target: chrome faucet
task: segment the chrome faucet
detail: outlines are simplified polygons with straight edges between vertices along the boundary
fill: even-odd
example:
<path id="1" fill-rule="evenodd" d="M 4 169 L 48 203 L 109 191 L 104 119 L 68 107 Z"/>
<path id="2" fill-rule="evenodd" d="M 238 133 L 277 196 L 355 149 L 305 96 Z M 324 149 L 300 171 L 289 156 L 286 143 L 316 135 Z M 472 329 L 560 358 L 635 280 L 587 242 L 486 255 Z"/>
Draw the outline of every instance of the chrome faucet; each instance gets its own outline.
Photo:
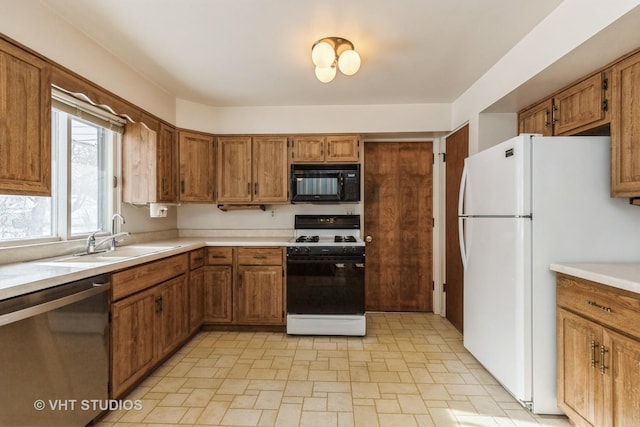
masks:
<path id="1" fill-rule="evenodd" d="M 119 218 L 121 225 L 125 224 L 125 220 L 123 216 L 119 213 L 115 213 L 112 217 L 110 244 L 109 250 L 111 251 L 115 250 L 118 242 L 115 238 L 124 235 L 129 235 L 129 232 L 124 232 L 116 233 L 116 223 Z"/>
<path id="2" fill-rule="evenodd" d="M 95 235 L 100 231 L 98 230 L 89 235 L 87 239 L 86 252 L 88 254 L 94 253 L 96 249 L 96 242 Z"/>

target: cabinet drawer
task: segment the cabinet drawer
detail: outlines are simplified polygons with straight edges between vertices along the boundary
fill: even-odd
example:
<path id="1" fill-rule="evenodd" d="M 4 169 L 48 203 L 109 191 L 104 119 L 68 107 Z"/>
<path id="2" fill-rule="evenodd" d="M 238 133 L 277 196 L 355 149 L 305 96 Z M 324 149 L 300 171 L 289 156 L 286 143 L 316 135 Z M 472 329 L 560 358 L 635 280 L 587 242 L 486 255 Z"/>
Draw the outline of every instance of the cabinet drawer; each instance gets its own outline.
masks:
<path id="1" fill-rule="evenodd" d="M 585 280 L 559 274 L 557 284 L 557 305 L 593 320 L 601 324 L 640 338 L 640 296 L 632 292 Z"/>
<path id="2" fill-rule="evenodd" d="M 205 261 L 205 249 L 203 248 L 201 249 L 195 250 L 190 252 L 189 255 L 189 266 L 190 270 L 193 270 L 203 266 Z"/>
<path id="3" fill-rule="evenodd" d="M 125 270 L 117 272 L 112 275 L 112 300 L 115 301 L 124 297 L 135 293 L 170 279 L 186 272 L 188 268 L 188 258 L 186 253 L 185 253 L 135 267 Z"/>
<path id="4" fill-rule="evenodd" d="M 229 265 L 233 263 L 233 247 L 207 247 L 207 265 Z"/>
<path id="5" fill-rule="evenodd" d="M 238 248 L 238 265 L 282 265 L 282 248 Z"/>

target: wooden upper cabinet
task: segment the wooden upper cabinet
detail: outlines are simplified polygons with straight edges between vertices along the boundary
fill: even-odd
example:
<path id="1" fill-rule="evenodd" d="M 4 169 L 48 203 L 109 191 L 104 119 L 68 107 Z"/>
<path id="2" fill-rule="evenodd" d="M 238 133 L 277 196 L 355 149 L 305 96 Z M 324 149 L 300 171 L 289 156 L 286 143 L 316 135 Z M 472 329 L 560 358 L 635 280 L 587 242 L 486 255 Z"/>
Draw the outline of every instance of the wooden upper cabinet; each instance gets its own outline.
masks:
<path id="1" fill-rule="evenodd" d="M 215 153 L 214 136 L 202 133 L 185 131 L 180 130 L 179 133 L 179 198 L 181 202 L 213 203 L 215 200 L 214 188 L 215 178 Z"/>
<path id="2" fill-rule="evenodd" d="M 158 202 L 164 202 L 173 203 L 178 201 L 177 181 L 178 171 L 178 154 L 177 133 L 175 128 L 161 122 L 159 128 L 158 134 L 157 173 L 158 178 L 157 185 L 157 198 Z"/>
<path id="3" fill-rule="evenodd" d="M 519 113 L 518 127 L 519 133 L 537 133 L 545 136 L 577 134 L 600 126 L 609 123 L 610 119 L 608 93 L 609 95 L 609 70 L 596 74 L 558 93 L 552 97 L 539 102 Z"/>
<path id="4" fill-rule="evenodd" d="M 359 137 L 351 135 L 349 136 L 326 136 L 326 143 L 327 148 L 326 153 L 326 162 L 359 162 Z"/>
<path id="5" fill-rule="evenodd" d="M 611 133 L 611 194 L 615 197 L 640 197 L 640 144 L 639 140 L 640 134 L 640 52 L 614 65 L 612 69 L 612 110 Z"/>
<path id="6" fill-rule="evenodd" d="M 43 60 L 5 41 L 0 41 L 0 194 L 51 196 L 51 67 Z"/>
<path id="7" fill-rule="evenodd" d="M 123 202 L 130 203 L 138 203 L 142 204 L 157 201 L 156 193 L 157 179 L 157 163 L 158 155 L 157 133 L 147 127 L 144 123 L 127 123 L 122 139 Z"/>
<path id="8" fill-rule="evenodd" d="M 554 105 L 553 118 L 555 135 L 563 135 L 575 133 L 610 122 L 607 96 L 609 83 L 605 71 L 594 75 L 576 84 L 554 96 Z"/>
<path id="9" fill-rule="evenodd" d="M 287 186 L 288 181 L 287 160 L 287 138 L 278 136 L 265 136 L 253 137 L 248 136 L 244 137 L 218 137 L 218 202 L 231 204 L 258 203 L 288 203 Z"/>
<path id="10" fill-rule="evenodd" d="M 251 202 L 253 189 L 251 170 L 251 152 L 252 141 L 251 137 L 218 137 L 218 160 L 217 169 L 218 203 L 246 203 Z"/>
<path id="11" fill-rule="evenodd" d="M 259 203 L 269 203 L 271 204 L 288 202 L 288 182 L 287 141 L 287 137 L 277 137 L 264 136 L 253 138 L 252 157 L 253 191 L 253 201 Z"/>
<path id="12" fill-rule="evenodd" d="M 325 162 L 325 147 L 326 141 L 324 136 L 305 136 L 303 137 L 294 137 L 292 141 L 291 154 L 291 161 L 294 163 L 308 163 Z"/>
<path id="13" fill-rule="evenodd" d="M 331 136 L 314 135 L 310 136 L 301 136 L 293 138 L 291 150 L 291 159 L 292 163 L 298 163 L 349 162 L 354 163 L 360 161 L 359 150 L 359 137 L 355 135 Z"/>
<path id="14" fill-rule="evenodd" d="M 551 116 L 553 109 L 553 99 L 550 98 L 530 107 L 519 114 L 519 133 L 532 133 L 541 134 L 544 136 L 553 136 L 553 129 Z"/>

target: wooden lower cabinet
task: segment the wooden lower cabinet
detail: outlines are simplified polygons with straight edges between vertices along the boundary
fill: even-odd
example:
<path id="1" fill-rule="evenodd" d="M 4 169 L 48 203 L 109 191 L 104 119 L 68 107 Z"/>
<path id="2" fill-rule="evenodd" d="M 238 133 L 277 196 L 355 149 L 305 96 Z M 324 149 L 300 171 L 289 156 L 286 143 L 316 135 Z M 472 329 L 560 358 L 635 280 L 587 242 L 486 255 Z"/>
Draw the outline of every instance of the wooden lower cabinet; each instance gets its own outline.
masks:
<path id="1" fill-rule="evenodd" d="M 233 280 L 232 276 L 233 268 L 230 264 L 223 266 L 208 266 L 204 268 L 204 323 L 230 323 L 233 321 L 232 310 L 232 287 Z"/>
<path id="2" fill-rule="evenodd" d="M 188 263 L 187 255 L 183 254 L 117 272 L 112 275 L 112 295 L 117 296 L 111 304 L 111 397 L 116 398 L 121 396 L 149 373 L 148 372 L 185 341 L 189 334 L 189 300 Z M 156 277 L 156 281 L 149 281 L 150 276 Z M 182 268 L 176 269 L 179 264 Z"/>
<path id="3" fill-rule="evenodd" d="M 156 316 L 154 320 L 154 362 L 158 362 L 162 359 L 180 344 L 189 334 L 189 299 L 187 275 L 182 275 L 157 286 L 156 289 Z"/>
<path id="4" fill-rule="evenodd" d="M 118 397 L 145 375 L 151 366 L 154 358 L 153 331 L 155 312 L 155 290 L 148 290 L 114 303 L 112 303 L 111 346 L 112 361 L 111 380 L 112 387 L 111 392 L 111 397 Z"/>
<path id="5" fill-rule="evenodd" d="M 204 269 L 204 322 L 208 324 L 258 325 L 284 325 L 284 248 L 240 247 L 208 247 L 207 252 L 207 265 Z"/>
<path id="6" fill-rule="evenodd" d="M 640 335 L 636 331 L 640 318 L 640 295 L 569 276 L 559 275 L 558 280 L 557 336 L 558 384 L 558 405 L 567 415 L 575 426 L 630 426 L 640 425 L 640 394 L 637 389 L 640 382 Z"/>
<path id="7" fill-rule="evenodd" d="M 204 323 L 204 273 L 205 249 L 201 248 L 190 252 L 189 257 L 189 328 L 190 333 L 194 332 Z"/>
<path id="8" fill-rule="evenodd" d="M 283 307 L 283 278 L 281 266 L 261 266 L 243 265 L 238 267 L 237 308 L 237 321 L 242 324 L 277 325 L 283 324 L 284 318 Z"/>

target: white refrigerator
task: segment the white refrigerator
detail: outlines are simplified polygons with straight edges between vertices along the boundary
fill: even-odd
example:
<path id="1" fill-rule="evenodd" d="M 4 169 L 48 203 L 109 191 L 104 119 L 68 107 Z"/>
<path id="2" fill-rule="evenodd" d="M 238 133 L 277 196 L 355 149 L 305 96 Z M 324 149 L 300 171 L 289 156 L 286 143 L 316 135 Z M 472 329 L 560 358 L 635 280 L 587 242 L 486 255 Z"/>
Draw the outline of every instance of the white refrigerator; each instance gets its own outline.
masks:
<path id="1" fill-rule="evenodd" d="M 523 134 L 465 159 L 459 204 L 460 243 L 464 268 L 464 345 L 491 374 L 516 398 L 536 414 L 560 414 L 556 400 L 555 275 L 549 268 L 550 264 L 560 262 L 614 262 L 637 261 L 640 257 L 640 208 L 630 205 L 627 199 L 612 199 L 609 195 L 609 161 L 610 139 L 606 137 L 544 137 L 537 135 Z"/>

